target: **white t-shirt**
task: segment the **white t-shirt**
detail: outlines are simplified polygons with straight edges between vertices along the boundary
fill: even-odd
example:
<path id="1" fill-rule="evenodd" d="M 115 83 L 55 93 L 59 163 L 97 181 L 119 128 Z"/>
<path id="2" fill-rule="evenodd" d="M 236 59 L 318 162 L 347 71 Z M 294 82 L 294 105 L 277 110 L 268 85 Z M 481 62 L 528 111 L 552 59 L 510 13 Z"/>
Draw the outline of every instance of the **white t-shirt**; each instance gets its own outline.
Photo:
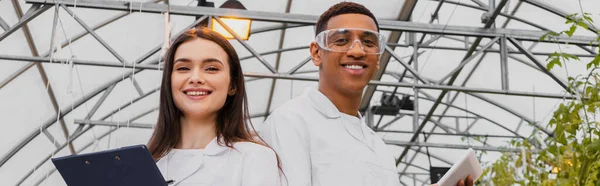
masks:
<path id="1" fill-rule="evenodd" d="M 261 145 L 249 142 L 240 142 L 234 143 L 233 148 L 222 146 L 216 143 L 216 138 L 207 145 L 205 149 L 173 149 L 158 161 L 157 165 L 166 181 L 171 180 L 175 182 L 169 186 L 192 186 L 204 185 L 249 186 L 277 185 L 281 185 L 280 171 L 277 165 L 277 160 L 275 154 L 271 149 Z"/>
<path id="2" fill-rule="evenodd" d="M 278 154 L 282 162 L 282 167 L 290 186 L 328 186 L 332 185 L 355 186 L 393 186 L 400 185 L 398 172 L 396 168 L 394 159 L 384 143 L 366 124 L 362 119 L 341 113 L 325 95 L 314 89 L 309 89 L 300 96 L 285 103 L 274 111 L 267 119 L 261 127 L 260 134 L 263 138 Z"/>

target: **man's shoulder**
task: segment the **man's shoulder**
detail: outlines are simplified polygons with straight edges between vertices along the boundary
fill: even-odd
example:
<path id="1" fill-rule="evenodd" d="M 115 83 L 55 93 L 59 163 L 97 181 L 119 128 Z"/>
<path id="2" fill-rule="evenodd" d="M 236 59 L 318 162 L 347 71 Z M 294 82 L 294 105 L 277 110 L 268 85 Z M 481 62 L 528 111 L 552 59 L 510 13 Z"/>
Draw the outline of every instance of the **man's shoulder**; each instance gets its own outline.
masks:
<path id="1" fill-rule="evenodd" d="M 285 125 L 289 126 L 290 125 L 295 125 L 299 126 L 302 125 L 306 125 L 308 119 L 314 119 L 315 111 L 314 107 L 312 107 L 309 101 L 305 96 L 299 96 L 287 101 L 281 105 L 274 109 L 274 110 L 267 118 L 264 123 L 268 126 L 269 125 L 278 125 L 280 126 Z"/>
<path id="2" fill-rule="evenodd" d="M 308 99 L 304 96 L 299 96 L 294 98 L 293 98 L 285 102 L 281 105 L 274 109 L 273 113 L 270 115 L 287 114 L 300 114 L 308 110 L 313 109 Z"/>

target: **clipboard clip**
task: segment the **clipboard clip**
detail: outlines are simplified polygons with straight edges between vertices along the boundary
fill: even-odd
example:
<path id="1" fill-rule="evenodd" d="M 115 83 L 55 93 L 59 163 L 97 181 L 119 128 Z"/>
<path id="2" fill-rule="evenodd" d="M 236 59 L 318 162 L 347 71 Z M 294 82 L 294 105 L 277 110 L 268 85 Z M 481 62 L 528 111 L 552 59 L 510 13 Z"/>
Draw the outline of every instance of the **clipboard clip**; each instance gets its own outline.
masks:
<path id="1" fill-rule="evenodd" d="M 176 181 L 172 180 L 168 180 L 167 182 L 166 180 L 167 185 L 170 185 L 174 183 Z"/>

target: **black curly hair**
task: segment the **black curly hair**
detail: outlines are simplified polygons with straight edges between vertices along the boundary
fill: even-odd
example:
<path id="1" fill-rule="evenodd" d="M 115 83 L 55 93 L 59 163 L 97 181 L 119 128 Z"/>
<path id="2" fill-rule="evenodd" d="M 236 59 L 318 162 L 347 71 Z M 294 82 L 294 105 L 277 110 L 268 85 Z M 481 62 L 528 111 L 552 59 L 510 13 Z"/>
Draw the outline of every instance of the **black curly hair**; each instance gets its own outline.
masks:
<path id="1" fill-rule="evenodd" d="M 332 6 L 326 11 L 321 15 L 316 24 L 316 30 L 315 35 L 327 29 L 326 27 L 328 22 L 331 18 L 339 15 L 348 14 L 362 14 L 368 16 L 373 19 L 377 27 L 378 32 L 379 30 L 379 26 L 377 20 L 371 11 L 364 6 L 360 4 L 352 2 L 341 2 Z"/>

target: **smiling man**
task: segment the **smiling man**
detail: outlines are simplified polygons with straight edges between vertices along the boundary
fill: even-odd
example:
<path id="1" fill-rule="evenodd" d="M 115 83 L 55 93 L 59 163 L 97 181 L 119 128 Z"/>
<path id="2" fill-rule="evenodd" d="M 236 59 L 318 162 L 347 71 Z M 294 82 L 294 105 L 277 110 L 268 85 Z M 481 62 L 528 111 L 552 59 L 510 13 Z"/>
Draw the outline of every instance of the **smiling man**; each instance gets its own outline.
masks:
<path id="1" fill-rule="evenodd" d="M 318 90 L 309 89 L 300 96 L 285 103 L 274 111 L 267 119 L 260 130 L 263 138 L 278 154 L 281 160 L 283 171 L 290 186 L 331 186 L 335 185 L 352 186 L 356 185 L 381 186 L 391 186 L 400 185 L 394 159 L 384 143 L 365 123 L 358 111 L 364 88 L 379 68 L 379 59 L 385 48 L 386 38 L 380 34 L 377 21 L 372 13 L 362 5 L 349 2 L 342 2 L 331 7 L 321 15 L 316 25 L 316 38 L 309 46 L 313 64 L 319 68 L 319 81 Z"/>

